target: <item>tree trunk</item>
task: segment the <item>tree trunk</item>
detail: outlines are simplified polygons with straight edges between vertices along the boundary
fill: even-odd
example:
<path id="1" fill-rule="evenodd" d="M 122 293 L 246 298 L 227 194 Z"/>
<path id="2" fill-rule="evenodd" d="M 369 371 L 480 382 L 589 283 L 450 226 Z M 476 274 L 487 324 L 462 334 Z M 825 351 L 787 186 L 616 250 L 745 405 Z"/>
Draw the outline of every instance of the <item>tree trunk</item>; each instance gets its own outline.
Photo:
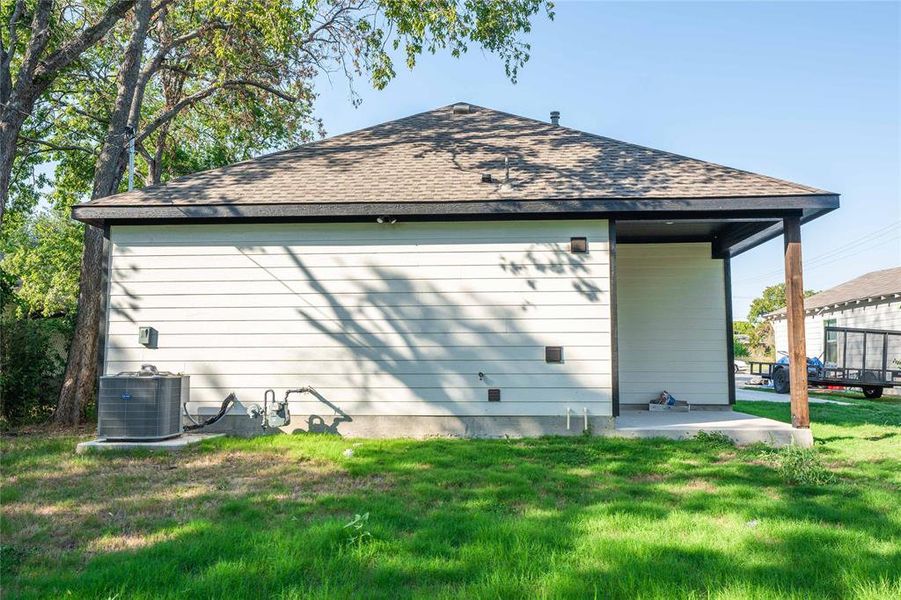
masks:
<path id="1" fill-rule="evenodd" d="M 102 230 L 91 226 L 86 226 L 84 236 L 84 248 L 82 257 L 76 328 L 69 351 L 67 367 L 54 419 L 58 425 L 73 425 L 80 422 L 85 405 L 93 396 L 98 373 L 99 326 L 102 316 L 102 299 L 105 291 L 102 287 L 103 250 L 104 242 Z"/>
<path id="2" fill-rule="evenodd" d="M 88 225 L 85 231 L 76 327 L 69 353 L 65 377 L 54 419 L 58 425 L 74 425 L 80 422 L 86 405 L 93 397 L 98 375 L 98 353 L 104 290 L 102 284 L 105 265 L 103 232 Z M 138 0 L 134 8 L 135 21 L 119 74 L 116 99 L 110 118 L 106 139 L 96 165 L 92 198 L 102 198 L 116 193 L 127 161 L 126 143 L 128 138 L 126 131 L 131 106 L 134 99 L 150 17 L 150 0 Z"/>
<path id="3" fill-rule="evenodd" d="M 24 116 L 12 114 L 13 110 L 3 111 L 10 114 L 0 115 L 0 225 L 2 221 L 8 196 L 11 182 L 11 176 L 19 133 L 24 123 Z"/>

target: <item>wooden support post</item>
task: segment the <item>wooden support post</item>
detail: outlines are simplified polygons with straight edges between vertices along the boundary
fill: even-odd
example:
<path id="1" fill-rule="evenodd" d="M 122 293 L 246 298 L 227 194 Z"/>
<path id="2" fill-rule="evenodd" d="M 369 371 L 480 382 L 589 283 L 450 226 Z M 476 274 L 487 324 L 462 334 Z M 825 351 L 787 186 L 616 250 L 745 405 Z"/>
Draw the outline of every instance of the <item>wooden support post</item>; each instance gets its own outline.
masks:
<path id="1" fill-rule="evenodd" d="M 807 366 L 805 330 L 804 292 L 803 283 L 800 226 L 800 217 L 786 217 L 783 222 L 784 234 L 785 275 L 786 292 L 789 364 L 792 425 L 797 428 L 809 428 L 809 416 Z"/>

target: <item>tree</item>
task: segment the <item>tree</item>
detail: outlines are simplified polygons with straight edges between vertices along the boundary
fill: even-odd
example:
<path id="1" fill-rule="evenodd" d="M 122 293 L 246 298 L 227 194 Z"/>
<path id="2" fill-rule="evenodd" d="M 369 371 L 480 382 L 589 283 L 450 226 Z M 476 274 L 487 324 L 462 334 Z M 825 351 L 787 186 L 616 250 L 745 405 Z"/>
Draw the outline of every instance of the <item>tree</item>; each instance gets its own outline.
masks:
<path id="1" fill-rule="evenodd" d="M 45 152 L 60 161 L 62 172 L 85 172 L 72 166 L 91 163 L 90 198 L 99 198 L 121 191 L 128 158 L 127 149 L 131 131 L 138 153 L 138 172 L 143 182 L 152 184 L 188 170 L 217 166 L 262 149 L 291 145 L 310 138 L 318 126 L 312 115 L 315 77 L 324 73 L 337 73 L 349 80 L 351 101 L 360 101 L 353 90 L 354 79 L 365 75 L 376 89 L 384 87 L 394 75 L 393 53 L 401 53 L 410 69 L 422 53 L 446 50 L 458 57 L 473 43 L 502 57 L 508 77 L 514 81 L 530 50 L 519 37 L 530 30 L 530 18 L 543 9 L 552 17 L 552 5 L 542 0 L 496 2 L 489 0 L 340 0 L 331 2 L 278 0 L 136 0 L 129 5 L 102 33 L 92 32 L 90 39 L 44 87 L 33 86 L 31 101 L 24 113 L 45 115 L 40 123 L 29 123 L 26 117 L 3 133 L 16 141 L 16 162 L 21 165 L 30 152 Z M 102 232 L 85 226 L 75 335 L 55 419 L 60 424 L 76 423 L 95 386 L 101 298 Z M 54 27 L 74 27 L 49 2 L 38 2 L 44 27 L 30 27 L 31 38 L 62 36 Z M 17 62 L 16 80 L 27 81 L 30 74 L 23 71 Z M 6 45 L 13 50 L 23 43 L 15 39 Z M 31 126 L 26 140 L 16 135 Z M 19 32 L 20 15 L 10 21 Z M 194 144 L 184 148 L 182 134 Z M 170 142 L 177 132 L 178 147 Z"/>
<path id="2" fill-rule="evenodd" d="M 761 295 L 753 300 L 750 306 L 747 320 L 751 323 L 758 323 L 764 315 L 775 311 L 786 306 L 787 302 L 784 282 L 766 287 L 761 293 Z M 815 290 L 805 290 L 804 296 L 808 297 L 817 293 Z"/>
<path id="3" fill-rule="evenodd" d="M 6 27 L 5 31 L 0 31 L 0 223 L 6 206 L 18 141 L 23 126 L 34 110 L 35 105 L 57 78 L 84 52 L 99 41 L 127 14 L 134 4 L 133 0 L 118 0 L 103 8 L 87 3 L 81 6 L 55 7 L 53 0 L 38 0 L 33 6 L 24 0 L 6 1 L 1 4 Z"/>
<path id="4" fill-rule="evenodd" d="M 771 356 L 774 351 L 774 331 L 771 323 L 763 318 L 766 315 L 785 307 L 787 303 L 784 282 L 765 287 L 760 296 L 754 299 L 749 308 L 748 318 L 746 322 L 735 322 L 735 331 L 749 336 L 749 343 L 750 349 L 756 356 Z M 804 291 L 805 298 L 818 292 L 811 290 Z"/>

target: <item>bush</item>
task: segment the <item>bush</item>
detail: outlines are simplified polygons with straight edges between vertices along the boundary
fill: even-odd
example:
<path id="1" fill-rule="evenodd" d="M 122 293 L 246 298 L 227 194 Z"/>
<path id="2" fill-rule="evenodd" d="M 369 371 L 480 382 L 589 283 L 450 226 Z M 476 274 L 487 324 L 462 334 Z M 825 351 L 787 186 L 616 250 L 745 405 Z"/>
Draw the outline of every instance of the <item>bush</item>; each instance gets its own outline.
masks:
<path id="1" fill-rule="evenodd" d="M 749 356 L 750 354 L 748 346 L 743 343 L 733 339 L 733 353 L 734 357 L 739 358 L 744 358 Z"/>
<path id="2" fill-rule="evenodd" d="M 4 315 L 0 320 L 3 335 L 0 339 L 0 413 L 4 426 L 15 426 L 44 422 L 52 415 L 64 374 L 66 354 L 73 330 L 71 319 L 64 317 L 28 319 Z"/>
<path id="3" fill-rule="evenodd" d="M 798 485 L 819 486 L 834 482 L 834 474 L 821 463 L 819 456 L 814 448 L 804 448 L 794 445 L 790 445 L 780 450 L 775 456 L 777 470 L 787 482 Z"/>

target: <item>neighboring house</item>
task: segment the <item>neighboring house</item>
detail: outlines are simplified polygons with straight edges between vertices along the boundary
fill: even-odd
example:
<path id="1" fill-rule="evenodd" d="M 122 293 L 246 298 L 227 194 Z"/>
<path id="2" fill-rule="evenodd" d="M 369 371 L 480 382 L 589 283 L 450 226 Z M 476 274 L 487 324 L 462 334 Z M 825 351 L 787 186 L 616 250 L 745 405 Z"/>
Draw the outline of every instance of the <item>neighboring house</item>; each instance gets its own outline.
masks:
<path id="1" fill-rule="evenodd" d="M 311 386 L 319 393 L 292 403 L 292 429 L 332 430 L 354 435 L 527 435 L 581 431 L 586 420 L 596 429 L 608 427 L 623 408 L 644 407 L 664 389 L 699 408 L 727 406 L 734 400 L 729 258 L 838 207 L 837 194 L 476 106 L 456 104 L 241 163 L 75 206 L 76 219 L 104 228 L 108 241 L 108 291 L 103 373 L 136 370 L 142 362 L 191 375 L 190 413 L 208 415 L 231 390 L 241 400 L 227 426 L 246 428 L 245 408 L 262 402 L 264 391 Z M 139 325 L 159 330 L 156 344 L 139 344 Z"/>
<path id="2" fill-rule="evenodd" d="M 824 327 L 831 326 L 901 331 L 901 267 L 871 272 L 805 299 L 805 330 L 807 356 L 818 357 L 828 362 L 834 362 L 838 354 L 835 335 L 827 339 L 824 335 Z M 788 352 L 787 322 L 784 308 L 765 316 L 773 322 L 776 352 Z"/>

